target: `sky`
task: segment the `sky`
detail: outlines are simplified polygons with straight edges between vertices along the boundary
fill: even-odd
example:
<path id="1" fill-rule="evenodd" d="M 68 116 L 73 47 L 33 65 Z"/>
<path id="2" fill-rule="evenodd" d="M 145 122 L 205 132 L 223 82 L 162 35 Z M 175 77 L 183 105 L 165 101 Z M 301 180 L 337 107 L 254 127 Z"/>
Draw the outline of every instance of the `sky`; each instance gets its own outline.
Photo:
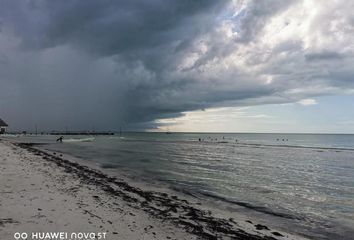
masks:
<path id="1" fill-rule="evenodd" d="M 334 0 L 269 0 L 265 1 L 249 0 L 197 0 L 193 1 L 181 0 L 108 0 L 104 1 L 92 0 L 55 1 L 49 0 L 0 0 L 0 117 L 9 124 L 11 130 L 34 130 L 36 125 L 40 131 L 61 130 L 119 130 L 156 131 L 261 132 L 354 133 L 354 25 L 354 1 Z"/>

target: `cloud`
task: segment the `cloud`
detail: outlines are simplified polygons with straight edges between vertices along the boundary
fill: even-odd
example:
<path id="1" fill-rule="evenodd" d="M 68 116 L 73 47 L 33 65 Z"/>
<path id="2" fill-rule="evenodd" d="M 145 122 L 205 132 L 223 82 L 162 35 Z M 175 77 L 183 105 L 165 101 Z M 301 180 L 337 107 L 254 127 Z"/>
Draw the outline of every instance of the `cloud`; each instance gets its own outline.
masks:
<path id="1" fill-rule="evenodd" d="M 317 60 L 325 60 L 340 59 L 344 57 L 340 53 L 336 52 L 328 52 L 324 51 L 324 52 L 313 53 L 309 53 L 305 55 L 306 60 L 310 61 Z"/>
<path id="2" fill-rule="evenodd" d="M 346 121 L 342 121 L 338 122 L 338 124 L 343 125 L 354 125 L 354 121 L 352 120 L 344 120 Z"/>
<path id="3" fill-rule="evenodd" d="M 314 99 L 305 99 L 298 101 L 299 104 L 305 106 L 309 106 L 318 104 L 316 100 Z"/>
<path id="4" fill-rule="evenodd" d="M 235 1 L 136 0 L 130 1 L 112 0 L 104 1 L 86 0 L 62 1 L 2 0 L 0 15 L 1 28 L 0 37 L 0 84 L 0 113 L 18 128 L 31 128 L 36 123 L 46 129 L 63 129 L 67 126 L 74 129 L 117 129 L 121 126 L 134 129 L 156 128 L 161 119 L 177 118 L 190 111 L 219 107 L 292 103 L 322 95 L 354 93 L 353 47 L 354 26 L 351 10 L 354 4 L 346 1 L 326 1 L 321 4 L 314 0 L 294 1 Z"/>

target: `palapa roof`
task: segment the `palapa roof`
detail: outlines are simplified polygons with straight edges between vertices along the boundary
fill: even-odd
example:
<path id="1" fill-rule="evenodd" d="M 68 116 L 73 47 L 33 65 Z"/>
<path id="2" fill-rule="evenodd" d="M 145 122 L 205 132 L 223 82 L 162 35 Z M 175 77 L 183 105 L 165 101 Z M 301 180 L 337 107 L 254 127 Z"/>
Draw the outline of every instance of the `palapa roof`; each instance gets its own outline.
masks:
<path id="1" fill-rule="evenodd" d="M 0 117 L 0 127 L 7 127 L 8 126 Z"/>

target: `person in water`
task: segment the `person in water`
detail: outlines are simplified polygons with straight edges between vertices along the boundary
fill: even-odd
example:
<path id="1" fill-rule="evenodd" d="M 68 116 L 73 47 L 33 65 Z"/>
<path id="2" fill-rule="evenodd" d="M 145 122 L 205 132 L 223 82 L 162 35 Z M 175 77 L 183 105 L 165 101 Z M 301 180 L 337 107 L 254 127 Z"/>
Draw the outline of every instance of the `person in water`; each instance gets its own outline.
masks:
<path id="1" fill-rule="evenodd" d="M 60 142 L 62 143 L 63 141 L 63 136 L 60 137 L 55 141 Z"/>

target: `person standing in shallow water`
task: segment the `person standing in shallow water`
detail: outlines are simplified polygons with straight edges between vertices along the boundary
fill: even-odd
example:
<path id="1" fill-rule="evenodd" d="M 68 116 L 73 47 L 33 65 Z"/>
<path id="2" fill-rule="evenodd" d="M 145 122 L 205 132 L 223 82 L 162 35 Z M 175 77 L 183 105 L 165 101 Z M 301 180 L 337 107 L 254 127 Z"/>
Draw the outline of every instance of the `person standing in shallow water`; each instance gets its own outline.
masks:
<path id="1" fill-rule="evenodd" d="M 59 137 L 56 141 L 62 143 L 63 141 L 63 136 Z"/>

